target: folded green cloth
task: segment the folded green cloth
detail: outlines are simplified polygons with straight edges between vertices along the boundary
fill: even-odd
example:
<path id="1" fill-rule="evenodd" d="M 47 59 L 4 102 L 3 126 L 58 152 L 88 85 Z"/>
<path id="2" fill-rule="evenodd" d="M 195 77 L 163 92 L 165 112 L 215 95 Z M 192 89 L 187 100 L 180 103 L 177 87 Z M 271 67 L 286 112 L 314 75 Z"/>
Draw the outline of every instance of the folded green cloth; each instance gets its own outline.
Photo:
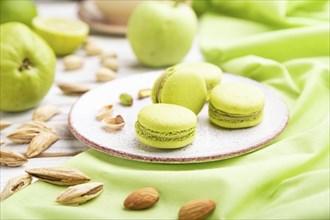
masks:
<path id="1" fill-rule="evenodd" d="M 329 149 L 329 98 L 329 28 L 324 1 L 296 1 L 291 3 L 283 1 L 207 1 L 205 5 L 196 6 L 201 13 L 210 7 L 216 12 L 203 14 L 201 18 L 200 42 L 202 51 L 206 59 L 221 66 L 225 71 L 252 78 L 269 86 L 278 91 L 289 107 L 290 119 L 286 130 L 275 140 L 263 149 L 240 157 L 214 162 L 200 164 L 174 165 L 155 164 L 136 162 L 117 158 L 92 150 L 82 153 L 63 165 L 79 169 L 91 177 L 93 181 L 104 182 L 104 191 L 99 197 L 85 204 L 76 207 L 60 205 L 54 202 L 58 194 L 66 188 L 41 182 L 36 183 L 10 197 L 1 203 L 1 219 L 176 219 L 180 206 L 191 199 L 208 198 L 216 201 L 217 207 L 209 219 L 329 219 L 329 195 L 330 166 Z M 151 186 L 159 189 L 161 199 L 153 208 L 142 211 L 129 211 L 124 209 L 122 204 L 127 195 L 136 189 Z"/>

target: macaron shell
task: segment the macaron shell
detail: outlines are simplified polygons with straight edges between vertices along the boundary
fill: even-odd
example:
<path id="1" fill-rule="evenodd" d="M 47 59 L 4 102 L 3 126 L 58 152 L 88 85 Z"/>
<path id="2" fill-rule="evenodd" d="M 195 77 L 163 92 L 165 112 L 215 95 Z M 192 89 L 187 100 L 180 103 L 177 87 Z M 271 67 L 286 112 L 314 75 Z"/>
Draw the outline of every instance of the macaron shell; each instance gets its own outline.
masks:
<path id="1" fill-rule="evenodd" d="M 197 123 L 197 118 L 195 114 L 190 110 L 186 108 L 180 106 L 169 104 L 155 104 L 144 107 L 139 113 L 137 118 L 139 122 L 143 126 L 151 130 L 159 132 L 178 132 L 191 129 L 191 128 L 196 127 Z"/>
<path id="2" fill-rule="evenodd" d="M 210 102 L 215 108 L 227 113 L 232 114 L 245 115 L 249 115 L 262 110 L 265 102 L 265 97 L 262 91 L 255 87 L 242 83 L 227 83 L 225 84 L 221 84 L 217 86 L 212 90 L 210 98 Z"/>
<path id="3" fill-rule="evenodd" d="M 203 78 L 198 74 L 192 72 L 186 71 L 178 71 L 174 68 L 169 68 L 165 73 L 160 76 L 161 84 L 156 79 L 156 86 L 158 85 L 156 93 L 156 102 L 161 103 L 166 103 L 179 105 L 187 108 L 193 111 L 196 115 L 200 112 L 204 105 L 206 100 L 207 94 L 207 90 L 205 82 Z"/>
<path id="4" fill-rule="evenodd" d="M 213 64 L 205 62 L 188 62 L 186 63 L 181 63 L 176 65 L 175 67 L 178 71 L 179 70 L 191 71 L 196 73 L 203 77 L 206 83 L 207 89 L 210 90 L 220 83 L 221 81 L 222 70 L 217 66 Z"/>

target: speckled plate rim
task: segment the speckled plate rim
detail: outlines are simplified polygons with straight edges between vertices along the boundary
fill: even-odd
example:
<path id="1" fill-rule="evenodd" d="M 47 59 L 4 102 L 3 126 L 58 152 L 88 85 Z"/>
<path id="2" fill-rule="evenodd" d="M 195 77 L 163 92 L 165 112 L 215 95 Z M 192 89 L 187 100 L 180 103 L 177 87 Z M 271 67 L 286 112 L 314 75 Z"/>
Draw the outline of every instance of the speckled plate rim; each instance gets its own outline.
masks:
<path id="1" fill-rule="evenodd" d="M 143 162 L 155 163 L 172 164 L 181 164 L 202 163 L 215 161 L 222 160 L 244 155 L 263 148 L 268 145 L 265 144 L 269 143 L 277 137 L 283 132 L 287 125 L 289 120 L 289 112 L 286 103 L 281 99 L 286 111 L 285 117 L 283 121 L 282 127 L 280 127 L 262 141 L 254 145 L 241 150 L 235 151 L 228 153 L 217 154 L 210 156 L 189 157 L 185 158 L 158 157 L 156 156 L 143 156 L 139 155 L 116 150 L 96 143 L 92 140 L 87 138 L 79 132 L 74 128 L 71 115 L 73 110 L 75 106 L 79 101 L 85 94 L 84 93 L 72 106 L 68 115 L 68 125 L 69 129 L 74 136 L 76 138 L 83 143 L 92 148 L 104 153 L 117 157 L 125 159 Z M 265 86 L 251 79 L 244 77 L 240 76 L 238 77 L 244 78 L 265 87 Z M 139 74 L 150 74 L 156 71 L 153 71 Z M 93 92 L 92 90 L 87 93 Z M 135 75 L 130 77 L 136 77 Z M 105 84 L 101 86 L 105 86 Z"/>

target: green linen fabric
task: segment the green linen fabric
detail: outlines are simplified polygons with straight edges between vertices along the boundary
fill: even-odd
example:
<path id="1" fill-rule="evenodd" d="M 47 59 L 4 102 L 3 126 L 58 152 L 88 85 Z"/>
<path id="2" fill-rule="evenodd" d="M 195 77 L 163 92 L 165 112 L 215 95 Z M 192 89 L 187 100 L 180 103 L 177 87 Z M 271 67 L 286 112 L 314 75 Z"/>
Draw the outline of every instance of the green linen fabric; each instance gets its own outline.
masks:
<path id="1" fill-rule="evenodd" d="M 83 153 L 66 162 L 64 166 L 76 168 L 87 174 L 95 181 L 105 183 L 104 192 L 97 198 L 79 206 L 63 206 L 54 202 L 57 195 L 67 187 L 38 182 L 15 194 L 1 203 L 1 219 L 177 219 L 177 214 L 181 205 L 190 200 L 198 198 L 208 198 L 216 201 L 217 206 L 209 219 L 329 219 L 330 196 L 329 115 L 329 21 L 326 15 L 328 1 L 244 1 L 206 1 L 203 6 L 200 1 L 196 1 L 195 8 L 199 13 L 203 13 L 201 17 L 200 44 L 205 59 L 222 67 L 224 71 L 248 77 L 263 83 L 277 91 L 288 105 L 290 118 L 287 128 L 278 138 L 264 148 L 246 155 L 226 160 L 199 164 L 173 165 L 143 163 L 121 159 L 92 150 Z M 129 211 L 124 209 L 122 204 L 127 195 L 136 189 L 153 185 L 160 193 L 160 201 L 151 209 L 140 211 Z"/>

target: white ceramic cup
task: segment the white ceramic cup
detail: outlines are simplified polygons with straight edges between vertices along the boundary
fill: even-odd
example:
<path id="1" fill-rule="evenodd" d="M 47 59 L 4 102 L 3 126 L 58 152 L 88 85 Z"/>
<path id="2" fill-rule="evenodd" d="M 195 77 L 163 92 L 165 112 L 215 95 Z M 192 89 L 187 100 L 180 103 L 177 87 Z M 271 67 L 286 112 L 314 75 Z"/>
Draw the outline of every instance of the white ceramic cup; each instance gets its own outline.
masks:
<path id="1" fill-rule="evenodd" d="M 138 4 L 142 2 L 142 0 L 94 0 L 94 2 L 97 7 L 105 18 L 114 24 L 117 24 L 126 25 L 128 21 L 128 19 L 131 13 Z"/>

